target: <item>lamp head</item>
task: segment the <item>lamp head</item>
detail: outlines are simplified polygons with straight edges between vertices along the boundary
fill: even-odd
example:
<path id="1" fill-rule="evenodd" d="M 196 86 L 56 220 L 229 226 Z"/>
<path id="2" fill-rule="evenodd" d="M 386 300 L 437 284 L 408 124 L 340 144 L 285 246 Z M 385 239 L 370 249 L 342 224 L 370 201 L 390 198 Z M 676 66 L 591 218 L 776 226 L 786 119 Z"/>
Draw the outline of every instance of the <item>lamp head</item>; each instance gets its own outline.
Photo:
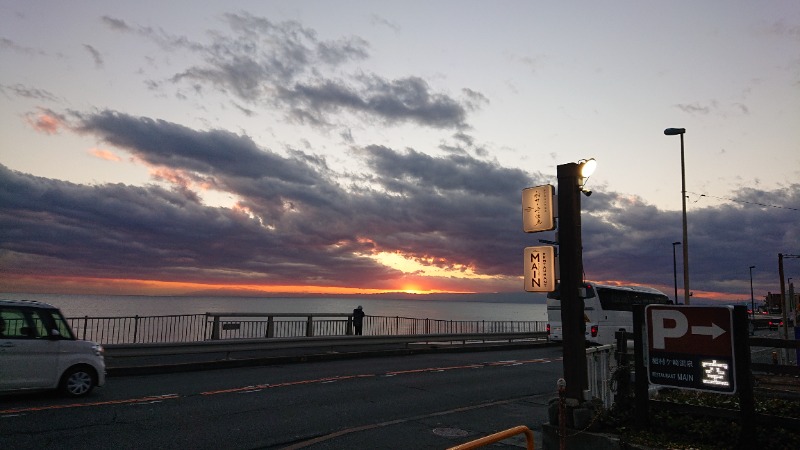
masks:
<path id="1" fill-rule="evenodd" d="M 685 133 L 685 128 L 668 128 L 664 130 L 664 134 L 667 135 L 681 135 Z"/>
<path id="2" fill-rule="evenodd" d="M 577 163 L 580 164 L 580 174 L 582 178 L 588 178 L 592 175 L 595 170 L 597 166 L 597 161 L 593 158 L 586 160 L 581 160 Z"/>
<path id="3" fill-rule="evenodd" d="M 679 245 L 682 243 L 679 241 L 674 242 L 672 243 L 673 247 L 675 245 Z"/>
<path id="4" fill-rule="evenodd" d="M 597 161 L 593 158 L 588 159 L 583 159 L 578 162 L 580 174 L 579 189 L 582 193 L 588 197 L 592 194 L 592 191 L 585 188 L 586 183 L 595 170 L 597 165 Z"/>

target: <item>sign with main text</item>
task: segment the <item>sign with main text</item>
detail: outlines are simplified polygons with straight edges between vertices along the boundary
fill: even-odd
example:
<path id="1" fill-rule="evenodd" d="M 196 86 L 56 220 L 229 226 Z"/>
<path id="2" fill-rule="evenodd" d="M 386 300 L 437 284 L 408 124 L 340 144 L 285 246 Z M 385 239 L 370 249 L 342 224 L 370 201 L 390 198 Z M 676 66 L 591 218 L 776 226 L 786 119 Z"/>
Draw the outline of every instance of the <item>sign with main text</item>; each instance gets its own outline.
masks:
<path id="1" fill-rule="evenodd" d="M 736 392 L 732 307 L 711 307 L 656 305 L 648 305 L 645 309 L 648 353 L 647 357 L 648 379 L 651 384 L 706 391 L 725 393 L 732 393 Z"/>
<path id="2" fill-rule="evenodd" d="M 525 263 L 524 270 L 525 290 L 529 292 L 552 292 L 555 290 L 556 278 L 556 260 L 554 247 L 550 246 L 541 246 L 537 247 L 525 247 L 524 254 Z"/>
<path id="3" fill-rule="evenodd" d="M 530 233 L 537 232 L 554 230 L 556 228 L 554 204 L 554 188 L 551 184 L 523 189 L 522 196 L 523 230 Z"/>

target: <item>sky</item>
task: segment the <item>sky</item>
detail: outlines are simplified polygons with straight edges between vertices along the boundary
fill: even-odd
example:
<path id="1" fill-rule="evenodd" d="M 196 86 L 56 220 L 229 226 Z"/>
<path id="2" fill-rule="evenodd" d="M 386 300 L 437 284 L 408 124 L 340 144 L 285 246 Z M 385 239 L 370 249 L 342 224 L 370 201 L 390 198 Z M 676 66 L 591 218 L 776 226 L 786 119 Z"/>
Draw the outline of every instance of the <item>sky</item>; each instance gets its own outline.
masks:
<path id="1" fill-rule="evenodd" d="M 696 300 L 750 300 L 750 270 L 756 300 L 779 290 L 778 253 L 800 256 L 800 4 L 795 1 L 555 2 L 533 1 L 110 1 L 1 1 L 0 10 L 0 291 L 163 295 L 232 294 L 522 293 L 523 249 L 557 237 L 554 232 L 523 233 L 521 190 L 556 182 L 556 167 L 594 157 L 599 165 L 585 186 L 594 193 L 581 199 L 584 279 L 595 282 L 650 285 L 672 295 L 676 280 L 682 293 L 681 227 L 681 137 L 664 135 L 664 128 L 683 127 L 691 292 Z M 800 258 L 784 259 L 785 278 L 800 276 Z"/>

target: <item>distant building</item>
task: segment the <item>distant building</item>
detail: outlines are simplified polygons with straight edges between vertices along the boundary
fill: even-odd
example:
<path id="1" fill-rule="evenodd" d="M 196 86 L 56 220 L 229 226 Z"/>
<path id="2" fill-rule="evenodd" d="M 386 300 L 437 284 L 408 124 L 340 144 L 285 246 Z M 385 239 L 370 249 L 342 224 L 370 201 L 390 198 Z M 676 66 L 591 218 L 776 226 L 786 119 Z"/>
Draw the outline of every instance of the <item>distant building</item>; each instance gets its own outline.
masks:
<path id="1" fill-rule="evenodd" d="M 780 293 L 768 293 L 765 300 L 767 307 L 769 313 L 777 314 L 782 313 L 782 306 L 781 297 Z M 789 309 L 794 311 L 800 304 L 800 293 L 794 293 L 794 306 Z"/>

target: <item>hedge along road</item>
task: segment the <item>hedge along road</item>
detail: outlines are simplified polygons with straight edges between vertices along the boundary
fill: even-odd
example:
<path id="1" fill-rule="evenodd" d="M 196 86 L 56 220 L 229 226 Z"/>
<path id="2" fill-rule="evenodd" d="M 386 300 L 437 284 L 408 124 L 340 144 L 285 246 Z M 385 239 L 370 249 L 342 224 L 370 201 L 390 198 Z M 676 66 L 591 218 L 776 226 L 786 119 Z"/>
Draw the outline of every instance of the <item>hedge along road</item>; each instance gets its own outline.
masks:
<path id="1" fill-rule="evenodd" d="M 556 383 L 562 372 L 560 347 L 535 348 L 469 353 L 427 354 L 216 370 L 198 372 L 110 378 L 107 385 L 81 401 L 58 398 L 49 393 L 0 397 L 0 448 L 194 448 L 346 448 L 354 446 L 365 448 L 444 448 L 518 425 L 525 425 L 537 431 L 547 419 L 546 402 L 555 395 Z"/>

